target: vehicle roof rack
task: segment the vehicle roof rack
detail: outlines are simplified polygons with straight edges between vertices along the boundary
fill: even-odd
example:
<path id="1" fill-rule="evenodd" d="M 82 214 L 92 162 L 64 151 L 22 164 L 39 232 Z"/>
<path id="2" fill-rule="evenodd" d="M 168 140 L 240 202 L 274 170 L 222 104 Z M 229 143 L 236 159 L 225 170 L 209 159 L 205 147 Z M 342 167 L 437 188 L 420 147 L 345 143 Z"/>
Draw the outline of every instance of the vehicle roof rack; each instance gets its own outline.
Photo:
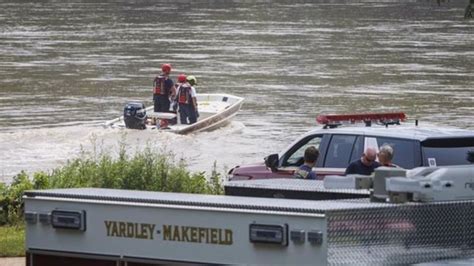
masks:
<path id="1" fill-rule="evenodd" d="M 318 115 L 316 119 L 317 122 L 324 125 L 323 129 L 331 128 L 335 128 L 343 124 L 354 124 L 357 122 L 363 122 L 366 126 L 370 127 L 373 122 L 386 126 L 391 125 L 399 125 L 401 121 L 405 121 L 406 117 L 405 113 L 401 112 L 395 112 L 391 113 L 372 113 L 354 114 L 332 115 Z"/>

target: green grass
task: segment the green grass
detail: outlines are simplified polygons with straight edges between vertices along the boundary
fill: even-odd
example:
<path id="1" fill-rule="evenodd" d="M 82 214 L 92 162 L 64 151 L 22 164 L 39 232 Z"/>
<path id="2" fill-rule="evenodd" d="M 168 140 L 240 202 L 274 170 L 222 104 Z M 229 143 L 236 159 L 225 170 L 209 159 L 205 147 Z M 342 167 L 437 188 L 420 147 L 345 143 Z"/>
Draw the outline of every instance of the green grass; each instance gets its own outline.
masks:
<path id="1" fill-rule="evenodd" d="M 25 230 L 24 226 L 5 226 L 0 228 L 0 257 L 18 257 L 25 256 Z"/>

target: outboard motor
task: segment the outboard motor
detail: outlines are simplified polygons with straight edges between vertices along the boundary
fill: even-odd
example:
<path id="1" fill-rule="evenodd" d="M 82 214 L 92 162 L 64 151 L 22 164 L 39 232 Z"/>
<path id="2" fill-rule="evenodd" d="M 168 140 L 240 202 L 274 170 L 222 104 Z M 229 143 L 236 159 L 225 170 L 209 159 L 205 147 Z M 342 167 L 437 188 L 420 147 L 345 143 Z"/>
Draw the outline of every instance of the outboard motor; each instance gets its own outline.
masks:
<path id="1" fill-rule="evenodd" d="M 145 106 L 143 103 L 139 102 L 130 102 L 125 105 L 124 112 L 124 120 L 126 128 L 135 129 L 145 129 L 146 127 L 145 122 L 146 124 L 146 113 Z"/>

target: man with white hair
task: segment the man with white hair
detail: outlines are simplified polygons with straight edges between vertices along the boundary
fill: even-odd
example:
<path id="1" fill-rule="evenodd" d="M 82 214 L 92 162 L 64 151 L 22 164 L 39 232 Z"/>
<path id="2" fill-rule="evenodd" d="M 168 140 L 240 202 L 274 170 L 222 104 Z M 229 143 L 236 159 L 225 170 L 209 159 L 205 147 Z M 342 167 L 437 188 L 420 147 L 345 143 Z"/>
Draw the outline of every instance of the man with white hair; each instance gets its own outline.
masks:
<path id="1" fill-rule="evenodd" d="M 394 157 L 394 152 L 393 148 L 389 145 L 387 144 L 383 144 L 379 149 L 378 158 L 381 166 L 390 167 L 398 167 L 398 166 L 392 163 L 393 155 Z"/>
<path id="2" fill-rule="evenodd" d="M 375 149 L 370 147 L 365 150 L 365 151 L 360 159 L 351 163 L 347 168 L 345 172 L 345 175 L 354 174 L 366 175 L 370 175 L 375 171 L 373 170 L 381 165 L 376 161 L 376 159 L 377 153 Z"/>

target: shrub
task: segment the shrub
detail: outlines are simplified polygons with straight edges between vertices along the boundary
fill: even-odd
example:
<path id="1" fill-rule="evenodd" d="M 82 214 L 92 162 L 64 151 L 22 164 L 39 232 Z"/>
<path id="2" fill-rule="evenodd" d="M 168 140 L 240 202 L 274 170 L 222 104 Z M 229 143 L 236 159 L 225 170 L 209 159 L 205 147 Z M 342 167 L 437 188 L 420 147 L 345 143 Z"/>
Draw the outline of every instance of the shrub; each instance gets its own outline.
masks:
<path id="1" fill-rule="evenodd" d="M 27 174 L 23 171 L 17 175 L 13 178 L 13 182 L 7 188 L 4 184 L 1 194 L 0 203 L 2 210 L 2 218 L 0 218 L 0 222 L 3 224 L 10 224 L 15 225 L 22 221 L 23 209 L 23 202 L 22 198 L 24 191 L 33 189 L 33 184 L 29 179 Z"/>
<path id="2" fill-rule="evenodd" d="M 96 149 L 91 153 L 86 153 L 82 148 L 79 157 L 68 161 L 65 165 L 52 170 L 50 174 L 43 172 L 35 172 L 31 182 L 28 175 L 23 171 L 14 177 L 11 185 L 0 184 L 0 225 L 7 224 L 15 225 L 22 221 L 23 205 L 22 196 L 25 190 L 38 189 L 63 188 L 91 187 L 138 190 L 214 194 L 223 194 L 221 175 L 217 172 L 215 161 L 211 176 L 207 178 L 205 172 L 192 173 L 187 170 L 184 160 L 176 160 L 174 154 L 166 150 L 159 152 L 146 148 L 141 151 L 137 151 L 130 157 L 126 151 L 126 145 L 120 144 L 117 158 Z"/>
<path id="3" fill-rule="evenodd" d="M 8 207 L 7 200 L 7 194 L 8 192 L 6 184 L 0 183 L 0 225 L 3 225 L 7 223 L 7 218 L 8 218 L 7 214 L 8 212 L 7 205 Z"/>

